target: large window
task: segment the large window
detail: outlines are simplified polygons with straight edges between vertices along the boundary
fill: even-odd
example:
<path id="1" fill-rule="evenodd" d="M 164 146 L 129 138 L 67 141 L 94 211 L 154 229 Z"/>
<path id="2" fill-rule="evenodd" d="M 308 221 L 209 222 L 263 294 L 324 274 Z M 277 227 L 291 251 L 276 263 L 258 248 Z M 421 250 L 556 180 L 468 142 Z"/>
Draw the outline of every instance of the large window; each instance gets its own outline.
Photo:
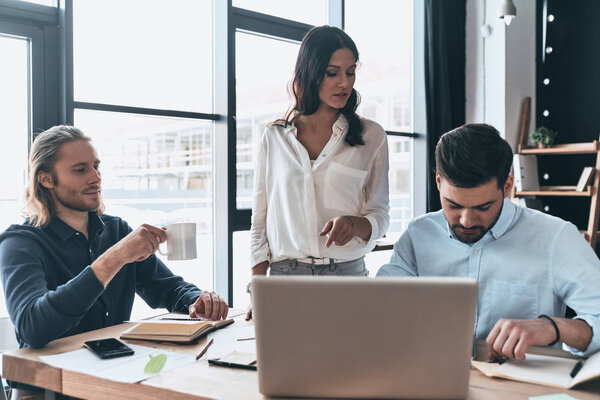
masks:
<path id="1" fill-rule="evenodd" d="M 413 0 L 388 1 L 384 0 L 374 0 L 366 2 L 361 0 L 345 0 L 345 29 L 357 45 L 360 55 L 360 68 L 357 73 L 356 87 L 362 98 L 361 104 L 358 111 L 361 116 L 372 119 L 380 124 L 389 132 L 414 132 L 413 115 L 413 76 L 412 71 L 413 49 Z M 399 233 L 405 230 L 408 223 L 412 218 L 412 166 L 413 144 L 410 137 L 390 135 L 388 141 L 390 156 L 390 227 L 388 231 L 388 237 L 397 237 Z M 366 22 L 376 20 L 377 24 Z"/>
<path id="2" fill-rule="evenodd" d="M 4 174 L 3 182 L 0 188 L 0 230 L 6 229 L 10 224 L 19 223 L 23 204 L 22 200 L 26 179 L 29 124 L 29 101 L 30 97 L 29 84 L 29 39 L 7 36 L 0 34 L 0 52 L 3 56 L 4 62 L 0 63 L 0 118 L 0 131 L 5 133 L 3 137 L 3 145 L 0 149 L 0 169 L 5 172 L 11 170 L 12 174 Z M 6 309 L 4 295 L 0 286 L 0 318 L 8 316 Z"/>
<path id="3" fill-rule="evenodd" d="M 0 149 L 0 168 L 3 172 L 3 178 L 0 187 L 0 232 L 12 224 L 23 223 L 23 195 L 27 180 L 27 162 L 29 146 L 33 134 L 58 121 L 52 117 L 57 102 L 55 97 L 50 96 L 54 93 L 55 83 L 44 79 L 56 72 L 52 67 L 56 60 L 55 55 L 48 50 L 56 46 L 56 41 L 45 27 L 56 24 L 55 9 L 35 4 L 16 2 L 2 6 L 4 16 L 0 20 L 0 54 L 2 58 L 0 65 L 0 132 L 2 136 L 2 145 Z M 0 286 L 0 318 L 7 316 L 4 296 Z M 23 20 L 24 14 L 28 19 L 28 23 Z"/>
<path id="4" fill-rule="evenodd" d="M 181 221 L 196 221 L 200 259 L 188 262 L 168 262 L 170 269 L 204 289 L 216 289 L 236 307 L 246 307 L 249 298 L 243 291 L 250 277 L 249 236 L 253 183 L 255 146 L 267 123 L 283 116 L 291 103 L 287 92 L 301 39 L 315 25 L 328 24 L 343 27 L 357 43 L 360 55 L 356 86 L 362 97 L 358 113 L 381 124 L 388 133 L 390 156 L 391 226 L 388 235 L 394 239 L 416 212 L 414 189 L 424 177 L 424 152 L 417 149 L 415 120 L 413 50 L 413 0 L 307 0 L 301 4 L 271 0 L 180 0 L 172 3 L 161 0 L 107 0 L 100 2 L 64 0 L 58 9 L 54 0 L 36 0 L 44 5 L 14 0 L 6 0 L 0 15 L 0 52 L 6 61 L 0 67 L 0 121 L 3 131 L 16 132 L 2 149 L 2 162 L 19 171 L 9 177 L 0 191 L 2 210 L 0 224 L 15 222 L 24 181 L 27 150 L 33 134 L 60 123 L 75 124 L 91 136 L 102 160 L 103 192 L 107 213 L 121 216 L 134 228 L 143 223 L 161 225 Z M 3 20 L 12 18 L 28 28 L 32 34 L 3 30 Z M 137 299 L 133 318 L 150 311 Z M 389 255 L 370 263 L 379 266 Z M 414 179 L 417 170 L 423 177 Z"/>
<path id="5" fill-rule="evenodd" d="M 100 157 L 106 213 L 124 218 L 134 230 L 143 223 L 161 226 L 176 222 L 195 222 L 197 226 L 197 243 L 199 259 L 186 261 L 166 261 L 166 257 L 157 254 L 174 273 L 204 289 L 213 289 L 213 122 L 217 117 L 212 114 L 212 7 L 210 1 L 182 0 L 166 6 L 162 0 L 129 0 L 125 2 L 116 0 L 99 2 L 73 2 L 73 122 L 91 137 Z M 152 312 L 140 298 L 136 297 L 132 319 Z M 106 21 L 110 21 L 110 29 L 106 29 Z"/>

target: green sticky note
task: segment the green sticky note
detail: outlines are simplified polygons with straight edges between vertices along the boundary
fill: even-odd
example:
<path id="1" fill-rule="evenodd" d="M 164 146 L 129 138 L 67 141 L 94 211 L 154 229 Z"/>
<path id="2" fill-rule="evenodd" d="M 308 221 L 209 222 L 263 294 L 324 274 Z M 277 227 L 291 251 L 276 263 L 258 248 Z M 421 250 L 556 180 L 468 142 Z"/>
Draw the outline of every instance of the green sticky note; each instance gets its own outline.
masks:
<path id="1" fill-rule="evenodd" d="M 161 372 L 165 365 L 168 357 L 164 354 L 160 354 L 156 356 L 149 355 L 150 360 L 149 360 L 144 369 L 144 373 L 149 374 L 156 374 Z"/>
<path id="2" fill-rule="evenodd" d="M 567 394 L 560 393 L 558 394 L 545 395 L 529 397 L 529 400 L 577 400 L 576 398 L 571 396 Z"/>

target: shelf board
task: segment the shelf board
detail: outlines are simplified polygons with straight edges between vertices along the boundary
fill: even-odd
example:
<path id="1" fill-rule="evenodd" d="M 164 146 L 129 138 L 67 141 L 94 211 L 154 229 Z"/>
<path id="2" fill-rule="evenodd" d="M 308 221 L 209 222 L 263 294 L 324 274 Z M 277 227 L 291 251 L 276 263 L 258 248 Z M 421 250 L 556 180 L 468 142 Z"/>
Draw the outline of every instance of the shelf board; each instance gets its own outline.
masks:
<path id="1" fill-rule="evenodd" d="M 590 197 L 592 194 L 592 186 L 588 185 L 583 192 L 576 191 L 574 186 L 546 186 L 540 187 L 540 190 L 536 191 L 518 191 L 514 194 L 517 196 L 544 196 L 585 197 Z"/>
<path id="2" fill-rule="evenodd" d="M 551 155 L 552 154 L 587 154 L 594 153 L 598 152 L 599 148 L 599 140 L 592 141 L 594 142 L 578 143 L 562 144 L 554 145 L 550 147 L 546 148 L 528 147 L 523 147 L 519 146 L 519 154 Z"/>

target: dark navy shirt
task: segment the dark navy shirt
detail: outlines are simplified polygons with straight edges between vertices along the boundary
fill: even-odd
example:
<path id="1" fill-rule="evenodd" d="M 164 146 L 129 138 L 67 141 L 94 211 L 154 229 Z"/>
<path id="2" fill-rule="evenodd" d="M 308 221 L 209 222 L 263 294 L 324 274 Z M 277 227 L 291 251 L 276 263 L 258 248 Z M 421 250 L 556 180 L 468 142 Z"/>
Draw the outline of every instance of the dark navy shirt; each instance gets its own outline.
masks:
<path id="1" fill-rule="evenodd" d="M 121 323 L 129 319 L 136 291 L 152 308 L 166 308 L 170 311 L 188 312 L 188 308 L 202 292 L 199 288 L 174 275 L 154 254 L 143 261 L 126 264 L 104 288 L 89 266 L 104 252 L 132 231 L 126 222 L 117 217 L 105 215 L 99 216 L 93 211 L 89 215 L 88 238 L 55 216 L 46 227 L 38 228 L 27 224 L 10 226 L 0 237 L 0 270 L 8 311 L 15 328 L 16 335 L 21 347 L 42 347 L 54 339 L 81 333 Z"/>

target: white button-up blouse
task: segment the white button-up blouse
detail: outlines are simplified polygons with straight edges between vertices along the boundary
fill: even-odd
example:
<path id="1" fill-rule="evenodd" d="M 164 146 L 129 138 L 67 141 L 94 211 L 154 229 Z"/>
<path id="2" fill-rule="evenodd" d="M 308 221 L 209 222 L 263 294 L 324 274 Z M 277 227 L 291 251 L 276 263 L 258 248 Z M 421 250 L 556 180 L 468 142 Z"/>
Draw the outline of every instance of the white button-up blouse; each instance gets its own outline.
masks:
<path id="1" fill-rule="evenodd" d="M 319 156 L 312 164 L 307 151 L 297 139 L 297 131 L 294 125 L 286 127 L 274 124 L 267 126 L 258 147 L 255 171 L 251 234 L 251 267 L 263 261 L 275 262 L 286 258 L 327 257 L 342 260 L 353 260 L 363 256 L 374 248 L 375 240 L 382 237 L 389 226 L 388 150 L 386 134 L 380 125 L 367 119 L 362 119 L 364 145 L 349 146 L 344 139 L 348 129 L 348 121 L 342 114 L 333 125 L 331 137 Z M 352 240 L 343 246 L 332 244 L 329 248 L 325 247 L 327 236 L 318 236 L 327 221 L 341 214 L 366 217 L 372 226 L 371 238 L 366 242 L 355 236 Z"/>

